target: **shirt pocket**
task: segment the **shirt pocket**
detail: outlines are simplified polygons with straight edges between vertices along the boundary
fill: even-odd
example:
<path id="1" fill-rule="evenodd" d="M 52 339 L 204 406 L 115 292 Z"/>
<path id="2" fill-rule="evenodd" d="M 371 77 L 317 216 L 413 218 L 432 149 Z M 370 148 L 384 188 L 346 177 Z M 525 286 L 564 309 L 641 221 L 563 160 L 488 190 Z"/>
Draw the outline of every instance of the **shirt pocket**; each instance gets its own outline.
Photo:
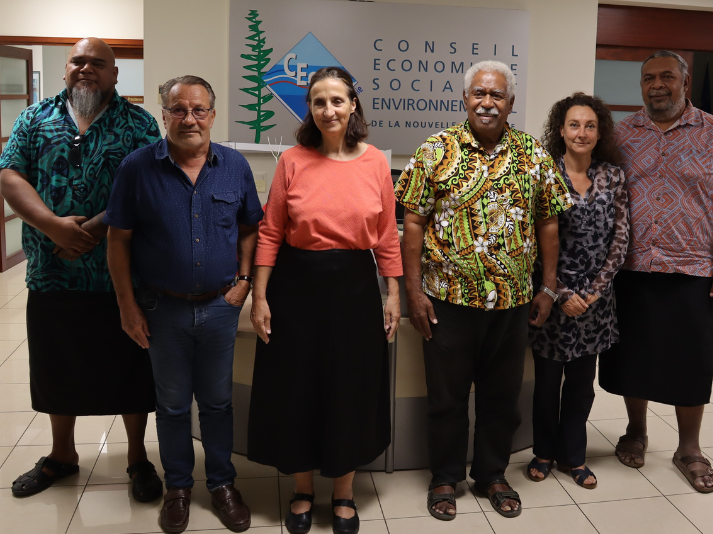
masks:
<path id="1" fill-rule="evenodd" d="M 216 192 L 212 194 L 212 203 L 211 207 L 212 213 L 212 219 L 215 224 L 221 227 L 229 228 L 237 225 L 238 212 L 241 204 L 238 191 L 227 191 L 225 192 Z"/>

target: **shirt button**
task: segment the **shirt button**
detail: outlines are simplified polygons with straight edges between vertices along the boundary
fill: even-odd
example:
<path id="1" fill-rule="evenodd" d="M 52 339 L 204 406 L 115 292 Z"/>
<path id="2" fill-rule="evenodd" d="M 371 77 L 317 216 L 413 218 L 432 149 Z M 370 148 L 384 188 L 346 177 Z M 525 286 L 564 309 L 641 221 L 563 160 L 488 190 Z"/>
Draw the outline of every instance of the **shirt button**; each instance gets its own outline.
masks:
<path id="1" fill-rule="evenodd" d="M 654 225 L 658 225 L 658 220 L 655 220 L 653 221 Z"/>
<path id="2" fill-rule="evenodd" d="M 658 195 L 656 198 L 657 201 L 660 201 L 661 199 L 660 195 L 659 197 Z"/>
<path id="3" fill-rule="evenodd" d="M 198 194 L 197 193 L 197 191 L 194 191 L 194 195 Z"/>
<path id="4" fill-rule="evenodd" d="M 197 214 L 195 214 L 195 218 L 198 218 L 200 216 Z"/>
<path id="5" fill-rule="evenodd" d="M 656 246 L 657 244 L 657 240 L 652 240 L 652 246 Z"/>
<path id="6" fill-rule="evenodd" d="M 202 264 L 199 262 L 197 262 L 196 265 L 199 266 Z"/>
<path id="7" fill-rule="evenodd" d="M 195 241 L 198 242 L 201 240 L 198 238 L 196 238 Z"/>

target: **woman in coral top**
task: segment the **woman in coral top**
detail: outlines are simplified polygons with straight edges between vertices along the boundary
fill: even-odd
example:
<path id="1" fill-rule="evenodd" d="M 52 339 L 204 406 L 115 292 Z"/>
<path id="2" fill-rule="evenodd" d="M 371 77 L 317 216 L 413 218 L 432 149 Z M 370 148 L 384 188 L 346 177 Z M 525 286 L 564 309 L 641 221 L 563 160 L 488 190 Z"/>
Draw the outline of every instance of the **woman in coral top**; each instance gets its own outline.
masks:
<path id="1" fill-rule="evenodd" d="M 309 112 L 296 134 L 299 145 L 284 152 L 279 161 L 259 235 L 251 319 L 258 334 L 248 432 L 248 459 L 276 467 L 285 474 L 294 474 L 295 486 L 285 523 L 289 533 L 306 533 L 310 530 L 314 469 L 334 481 L 332 500 L 334 533 L 357 533 L 360 524 L 353 499 L 352 484 L 356 468 L 374 461 L 390 443 L 387 341 L 397 332 L 400 316 L 398 280 L 402 270 L 393 190 L 389 166 L 381 151 L 363 142 L 368 130 L 350 75 L 340 68 L 326 67 L 314 72 L 307 97 Z M 383 312 L 376 267 L 388 286 L 388 298 Z"/>

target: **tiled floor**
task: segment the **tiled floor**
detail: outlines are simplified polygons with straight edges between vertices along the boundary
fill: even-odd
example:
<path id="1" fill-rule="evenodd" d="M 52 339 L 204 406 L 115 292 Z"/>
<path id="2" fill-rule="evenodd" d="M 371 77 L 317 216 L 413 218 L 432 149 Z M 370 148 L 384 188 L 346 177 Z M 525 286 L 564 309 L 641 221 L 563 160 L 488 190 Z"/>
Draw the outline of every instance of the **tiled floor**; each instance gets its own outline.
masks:
<path id="1" fill-rule="evenodd" d="M 531 450 L 514 453 L 506 476 L 523 498 L 523 514 L 515 519 L 504 519 L 494 512 L 487 501 L 470 493 L 470 481 L 458 487 L 458 517 L 452 522 L 439 522 L 429 515 L 425 505 L 428 471 L 400 471 L 392 474 L 360 472 L 355 477 L 355 491 L 364 534 L 539 534 L 664 534 L 713 533 L 713 496 L 695 493 L 670 461 L 677 442 L 676 418 L 671 407 L 651 403 L 649 416 L 650 444 L 645 467 L 639 470 L 623 467 L 613 455 L 613 445 L 624 430 L 626 413 L 621 399 L 598 389 L 588 428 L 588 464 L 598 476 L 599 487 L 591 492 L 578 487 L 569 477 L 558 472 L 542 483 L 531 483 L 525 476 L 525 467 L 531 456 Z M 13 498 L 9 489 L 14 478 L 31 467 L 38 458 L 48 452 L 51 439 L 48 416 L 31 411 L 29 392 L 28 363 L 24 309 L 27 294 L 24 283 L 24 263 L 0 275 L 0 534 L 107 534 L 160 532 L 157 519 L 161 501 L 142 505 L 131 499 L 125 468 L 126 434 L 119 416 L 79 418 L 75 434 L 80 458 L 80 472 L 40 494 L 26 499 Z M 236 483 L 253 511 L 253 531 L 259 534 L 287 534 L 281 523 L 293 485 L 291 477 L 280 477 L 275 469 L 248 462 L 243 456 L 233 455 L 239 478 Z M 205 477 L 201 444 L 195 441 L 196 459 L 195 485 L 189 531 L 203 533 L 226 532 L 214 512 L 202 481 Z M 331 533 L 329 501 L 330 485 L 327 480 L 317 479 L 313 533 Z M 701 436 L 705 453 L 713 456 L 713 410 L 708 404 Z M 153 418 L 147 433 L 149 456 L 163 476 L 158 456 L 158 446 Z"/>

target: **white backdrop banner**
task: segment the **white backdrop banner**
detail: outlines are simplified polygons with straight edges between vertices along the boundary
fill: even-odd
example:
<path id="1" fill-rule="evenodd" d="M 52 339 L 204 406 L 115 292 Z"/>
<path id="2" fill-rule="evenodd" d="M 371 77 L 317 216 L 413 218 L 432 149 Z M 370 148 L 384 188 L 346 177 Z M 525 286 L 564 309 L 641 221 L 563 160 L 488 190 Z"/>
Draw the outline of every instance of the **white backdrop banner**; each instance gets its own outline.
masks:
<path id="1" fill-rule="evenodd" d="M 525 123 L 529 26 L 529 12 L 515 10 L 318 0 L 232 0 L 230 7 L 230 140 L 237 142 L 274 143 L 294 144 L 294 132 L 307 112 L 306 97 L 311 74 L 323 66 L 341 66 L 350 73 L 369 125 L 369 142 L 381 149 L 392 149 L 395 154 L 411 154 L 429 135 L 466 119 L 467 115 L 462 96 L 464 74 L 471 65 L 484 60 L 499 60 L 510 66 L 516 76 L 517 86 L 515 105 L 508 122 L 520 130 Z"/>

